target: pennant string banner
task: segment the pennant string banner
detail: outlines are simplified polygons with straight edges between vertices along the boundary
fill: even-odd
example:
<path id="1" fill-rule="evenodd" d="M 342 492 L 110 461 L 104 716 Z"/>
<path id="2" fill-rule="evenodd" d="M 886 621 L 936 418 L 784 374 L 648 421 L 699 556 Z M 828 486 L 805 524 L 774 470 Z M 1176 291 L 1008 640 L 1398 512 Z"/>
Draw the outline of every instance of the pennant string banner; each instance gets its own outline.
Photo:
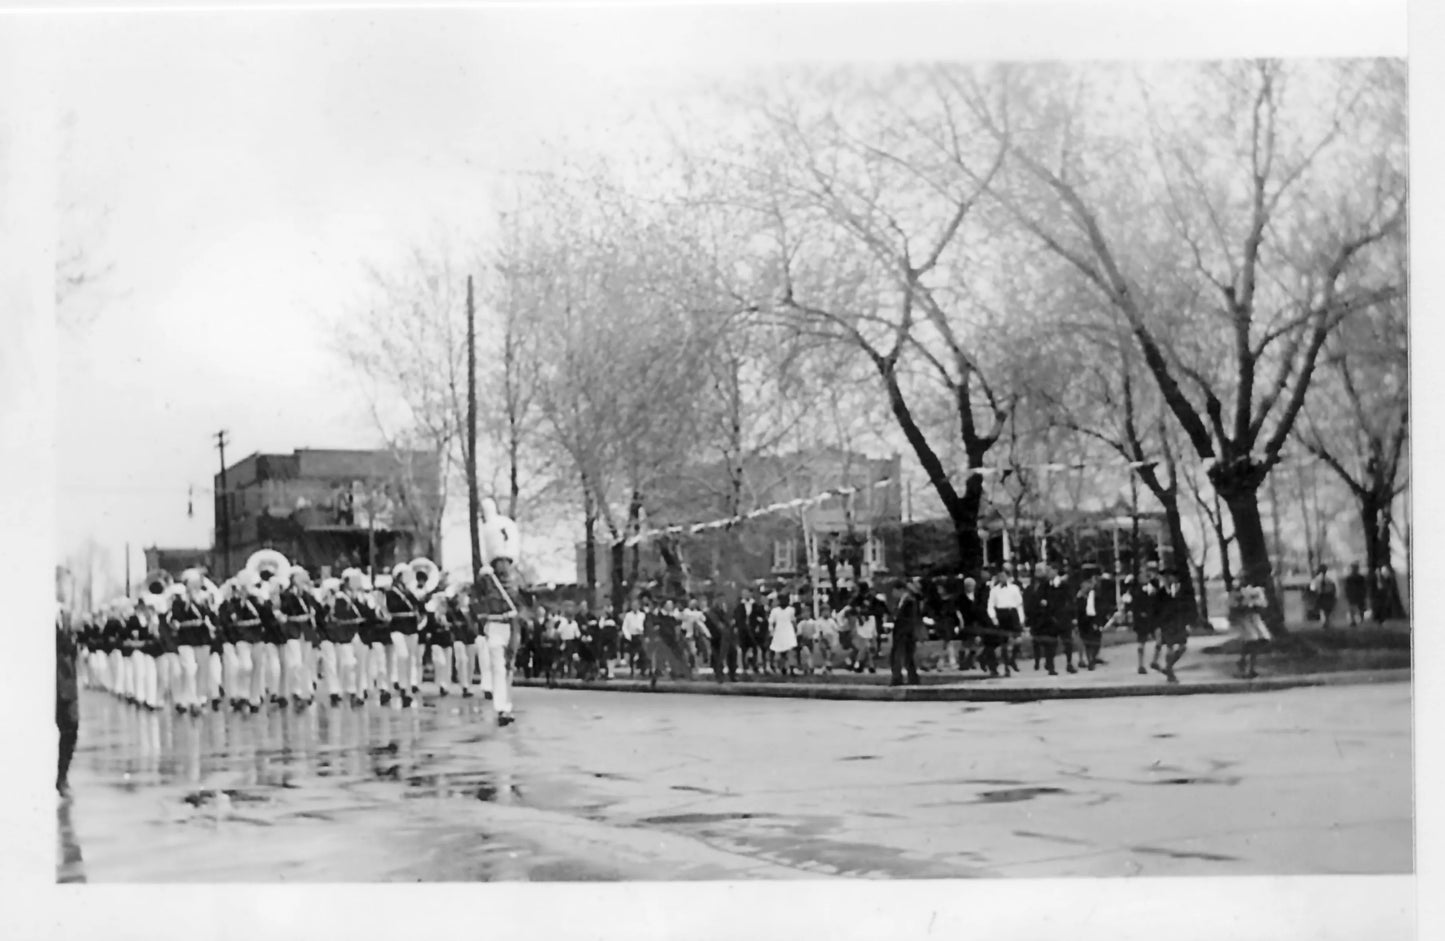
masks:
<path id="1" fill-rule="evenodd" d="M 722 528 L 787 510 L 807 507 L 840 496 L 848 496 L 862 491 L 886 486 L 895 482 L 886 478 L 863 487 L 837 487 L 806 497 L 777 502 L 740 515 L 687 525 L 673 525 L 662 528 L 645 530 L 621 540 L 628 548 L 659 537 L 686 533 L 695 534 L 713 529 Z M 1046 474 L 1052 471 L 1083 470 L 1098 468 L 1123 468 L 1134 470 L 1157 465 L 1157 460 L 1102 463 L 1065 463 L 1057 462 L 1011 467 L 982 467 L 966 468 L 962 476 L 999 477 L 1004 480 L 1018 471 L 1033 470 Z"/>

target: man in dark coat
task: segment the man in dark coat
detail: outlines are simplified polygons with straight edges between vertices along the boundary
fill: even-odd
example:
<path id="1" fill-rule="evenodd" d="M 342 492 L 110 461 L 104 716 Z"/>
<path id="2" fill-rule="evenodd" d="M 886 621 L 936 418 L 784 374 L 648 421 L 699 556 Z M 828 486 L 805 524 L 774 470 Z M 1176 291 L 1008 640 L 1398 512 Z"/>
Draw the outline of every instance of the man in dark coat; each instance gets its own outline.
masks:
<path id="1" fill-rule="evenodd" d="M 721 598 L 714 595 L 709 601 L 708 607 L 705 613 L 706 623 L 711 635 L 712 656 L 712 668 L 717 681 L 722 683 L 725 669 L 729 681 L 736 681 L 737 677 L 739 653 L 739 640 L 735 617 L 730 616 Z"/>
<path id="2" fill-rule="evenodd" d="M 1367 580 L 1365 575 L 1361 573 L 1358 563 L 1352 563 L 1348 573 L 1343 580 L 1343 592 L 1346 600 L 1348 624 L 1353 627 L 1364 622 L 1367 598 Z"/>
<path id="3" fill-rule="evenodd" d="M 893 634 L 890 651 L 891 686 L 903 685 L 905 670 L 909 686 L 920 684 L 916 660 L 916 650 L 918 638 L 923 629 L 923 614 L 920 584 L 918 578 L 911 578 L 901 585 L 902 593 L 895 612 Z"/>
<path id="4" fill-rule="evenodd" d="M 767 646 L 768 616 L 765 606 L 755 599 L 751 591 L 745 588 L 738 603 L 733 610 L 733 623 L 741 653 L 742 669 L 755 675 L 761 672 Z"/>
<path id="5" fill-rule="evenodd" d="M 964 670 L 970 670 L 980 663 L 978 659 L 982 649 L 985 632 L 989 626 L 983 594 L 978 590 L 977 581 L 971 577 L 966 577 L 956 600 L 956 606 L 962 644 L 962 660 L 959 667 Z"/>

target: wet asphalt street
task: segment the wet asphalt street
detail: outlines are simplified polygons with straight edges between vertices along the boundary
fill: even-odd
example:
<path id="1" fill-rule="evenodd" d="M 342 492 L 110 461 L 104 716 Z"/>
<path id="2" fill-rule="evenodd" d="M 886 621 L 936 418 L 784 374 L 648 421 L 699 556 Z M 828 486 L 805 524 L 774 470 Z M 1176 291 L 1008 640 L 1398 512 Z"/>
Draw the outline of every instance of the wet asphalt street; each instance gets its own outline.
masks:
<path id="1" fill-rule="evenodd" d="M 193 717 L 145 713 L 100 692 L 83 692 L 81 737 L 72 772 L 73 800 L 60 804 L 58 878 L 63 882 L 231 882 L 562 880 L 1408 873 L 1412 871 L 1410 687 L 1396 683 L 1250 694 L 1020 703 L 877 703 L 524 689 L 517 694 L 519 723 L 500 730 L 482 699 L 430 698 L 419 710 L 377 706 Z"/>

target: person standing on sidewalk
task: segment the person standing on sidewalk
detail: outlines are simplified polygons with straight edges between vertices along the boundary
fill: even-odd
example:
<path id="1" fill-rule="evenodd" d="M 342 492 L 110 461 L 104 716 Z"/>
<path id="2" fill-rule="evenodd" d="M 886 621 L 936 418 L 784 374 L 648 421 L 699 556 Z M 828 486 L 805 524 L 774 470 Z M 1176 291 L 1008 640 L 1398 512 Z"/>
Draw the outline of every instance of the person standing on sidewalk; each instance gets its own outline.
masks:
<path id="1" fill-rule="evenodd" d="M 1366 603 L 1368 590 L 1366 577 L 1360 572 L 1359 563 L 1351 563 L 1349 572 L 1343 580 L 1343 590 L 1347 607 L 1348 624 L 1353 627 L 1363 623 L 1366 615 Z"/>
<path id="2" fill-rule="evenodd" d="M 721 598 L 715 595 L 709 601 L 705 616 L 711 639 L 711 663 L 716 682 L 722 683 L 726 671 L 728 682 L 735 682 L 737 678 L 739 654 L 739 647 L 737 629 L 734 621 Z"/>
<path id="3" fill-rule="evenodd" d="M 798 647 L 795 617 L 795 611 L 787 594 L 778 594 L 774 607 L 768 616 L 768 627 L 770 638 L 768 649 L 771 658 L 775 656 L 778 672 L 783 675 L 793 674 L 793 667 L 789 665 L 790 656 Z"/>
<path id="4" fill-rule="evenodd" d="M 1096 573 L 1088 572 L 1078 594 L 1075 615 L 1082 647 L 1081 654 L 1081 663 L 1090 671 L 1094 670 L 1099 661 L 1098 657 L 1102 642 L 1102 631 L 1104 620 L 1099 592 L 1099 580 Z"/>
<path id="5" fill-rule="evenodd" d="M 1327 566 L 1320 564 L 1310 584 L 1310 589 L 1322 627 L 1328 630 L 1331 626 L 1331 618 L 1337 602 L 1337 591 L 1334 581 L 1330 576 Z"/>
<path id="6" fill-rule="evenodd" d="M 1177 571 L 1169 569 L 1164 572 L 1165 586 L 1162 592 L 1158 621 L 1161 645 L 1166 652 L 1162 671 L 1169 683 L 1179 683 L 1173 668 L 1183 656 L 1187 646 L 1189 626 L 1193 612 L 1188 609 L 1188 599 L 1182 594 Z"/>
<path id="7" fill-rule="evenodd" d="M 1158 627 L 1157 622 L 1161 606 L 1160 596 L 1163 588 L 1154 563 L 1149 563 L 1146 569 L 1146 576 L 1143 582 L 1131 588 L 1129 600 L 1137 646 L 1138 665 L 1137 672 L 1142 675 L 1147 675 L 1145 664 L 1145 652 L 1151 640 L 1156 642 L 1151 667 L 1160 671 L 1159 658 L 1163 647 L 1158 640 Z"/>
<path id="8" fill-rule="evenodd" d="M 740 599 L 733 612 L 733 623 L 740 647 L 741 667 L 743 671 L 755 676 L 760 673 L 766 657 L 765 653 L 767 632 L 767 613 L 748 588 L 744 588 Z"/>
<path id="9" fill-rule="evenodd" d="M 993 639 L 999 648 L 1005 677 L 1018 670 L 1017 659 L 1017 641 L 1025 628 L 1023 599 L 1022 592 L 1012 578 L 1007 569 L 1001 569 L 997 574 L 988 596 L 986 611 L 994 630 Z M 986 637 L 985 656 L 989 656 Z"/>
<path id="10" fill-rule="evenodd" d="M 905 671 L 908 685 L 920 684 L 916 660 L 917 639 L 924 628 L 920 581 L 914 576 L 901 584 L 901 594 L 894 616 L 894 626 L 890 652 L 891 686 L 903 685 Z"/>

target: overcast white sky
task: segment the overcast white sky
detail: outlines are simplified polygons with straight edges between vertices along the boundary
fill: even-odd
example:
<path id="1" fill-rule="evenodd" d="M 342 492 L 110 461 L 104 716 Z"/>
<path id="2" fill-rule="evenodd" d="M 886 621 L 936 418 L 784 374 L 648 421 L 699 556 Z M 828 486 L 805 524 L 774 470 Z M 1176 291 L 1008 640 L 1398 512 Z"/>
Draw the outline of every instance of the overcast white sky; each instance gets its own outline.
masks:
<path id="1" fill-rule="evenodd" d="M 478 231 L 508 173 L 546 165 L 561 139 L 591 148 L 634 147 L 649 107 L 697 81 L 740 75 L 770 63 L 808 59 L 1171 55 L 1246 48 L 1230 19 L 1197 5 L 1136 6 L 1122 24 L 1163 17 L 1163 35 L 1147 47 L 1119 45 L 1120 30 L 1075 2 L 1059 8 L 1024 2 L 1004 13 L 983 5 L 843 9 L 818 5 L 708 10 L 633 8 L 146 14 L 74 17 L 50 24 L 65 48 L 56 104 L 76 117 L 65 195 L 78 201 L 86 245 L 113 268 L 99 289 L 76 302 L 93 320 L 58 337 L 57 460 L 58 550 L 95 538 L 119 556 L 123 544 L 142 545 L 207 545 L 212 524 L 207 487 L 218 462 L 211 435 L 222 426 L 231 434 L 227 457 L 302 447 L 371 446 L 375 436 L 360 390 L 336 358 L 325 325 L 360 299 L 362 264 L 386 259 L 439 232 Z M 1320 51 L 1349 38 L 1343 31 L 1321 41 L 1318 21 L 1302 17 L 1300 29 L 1266 38 Z M 1352 38 L 1357 52 L 1400 53 L 1404 34 L 1385 23 Z M 543 578 L 571 578 L 570 553 L 554 551 L 541 560 Z M 465 529 L 457 525 L 446 540 L 449 566 L 466 563 Z M 189 485 L 198 487 L 195 517 L 185 515 Z M 104 226 L 89 223 L 98 206 L 110 211 Z"/>

